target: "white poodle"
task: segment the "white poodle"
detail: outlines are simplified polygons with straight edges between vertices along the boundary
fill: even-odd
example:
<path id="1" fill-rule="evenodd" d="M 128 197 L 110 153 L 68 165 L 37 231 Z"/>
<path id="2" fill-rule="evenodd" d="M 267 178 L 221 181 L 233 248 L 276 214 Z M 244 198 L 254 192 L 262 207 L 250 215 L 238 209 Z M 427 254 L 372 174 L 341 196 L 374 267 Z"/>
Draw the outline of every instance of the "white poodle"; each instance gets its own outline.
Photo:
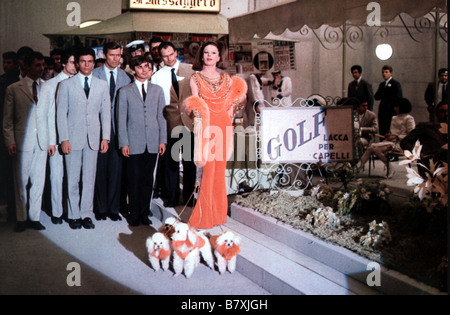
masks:
<path id="1" fill-rule="evenodd" d="M 236 268 L 236 264 L 237 256 L 240 252 L 241 248 L 241 241 L 239 236 L 229 231 L 219 236 L 211 236 L 211 243 L 214 249 L 214 253 L 217 259 L 218 268 L 221 275 L 225 272 L 227 268 L 230 273 L 234 272 Z"/>
<path id="2" fill-rule="evenodd" d="M 164 234 L 157 232 L 153 236 L 148 238 L 146 242 L 146 245 L 148 253 L 148 257 L 152 267 L 156 271 L 160 271 L 160 263 L 163 271 L 167 271 L 169 268 L 169 264 L 171 256 L 171 252 L 170 241 Z"/>
<path id="3" fill-rule="evenodd" d="M 178 222 L 174 224 L 174 232 L 171 237 L 172 238 L 173 256 L 173 265 L 175 272 L 175 276 L 180 275 L 184 271 L 186 278 L 190 278 L 192 275 L 194 270 L 198 265 L 200 261 L 200 254 L 204 260 L 211 269 L 214 269 L 214 261 L 212 253 L 211 245 L 207 237 L 191 228 L 185 223 Z"/>

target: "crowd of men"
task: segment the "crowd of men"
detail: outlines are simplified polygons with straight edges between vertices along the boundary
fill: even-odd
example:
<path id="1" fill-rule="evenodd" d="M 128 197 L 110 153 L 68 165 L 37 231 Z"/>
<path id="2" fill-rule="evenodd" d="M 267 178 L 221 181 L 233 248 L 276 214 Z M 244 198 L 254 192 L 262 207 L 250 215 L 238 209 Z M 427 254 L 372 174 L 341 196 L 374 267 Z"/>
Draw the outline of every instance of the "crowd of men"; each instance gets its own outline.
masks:
<path id="1" fill-rule="evenodd" d="M 145 47 L 142 43 L 129 45 L 125 57 L 121 46 L 113 42 L 105 44 L 103 51 L 104 58 L 98 59 L 94 50 L 88 47 L 71 50 L 53 50 L 48 57 L 28 47 L 23 47 L 17 52 L 3 53 L 4 74 L 0 78 L 1 131 L 0 150 L 0 203 L 8 205 L 9 219 L 16 221 L 15 232 L 21 232 L 29 228 L 37 230 L 46 229 L 39 220 L 43 206 L 48 198 L 48 212 L 54 225 L 68 223 L 71 229 L 95 229 L 93 219 L 119 221 L 124 215 L 131 226 L 153 224 L 149 218 L 150 198 L 163 192 L 169 200 L 168 206 L 176 206 L 179 202 L 179 173 L 174 174 L 175 179 L 165 180 L 166 168 L 173 168 L 173 164 L 178 165 L 171 154 L 166 154 L 168 124 L 167 120 L 179 119 L 182 127 L 181 111 L 167 112 L 173 102 L 170 95 L 173 83 L 171 69 L 176 68 L 177 88 L 189 85 L 189 75 L 186 81 L 179 73 L 180 64 L 175 46 L 157 37 L 149 42 L 149 52 L 145 53 Z M 154 172 L 161 157 L 159 183 L 155 185 Z M 159 84 L 153 84 L 153 74 L 160 71 Z M 195 182 L 196 169 L 193 174 L 189 180 Z"/>

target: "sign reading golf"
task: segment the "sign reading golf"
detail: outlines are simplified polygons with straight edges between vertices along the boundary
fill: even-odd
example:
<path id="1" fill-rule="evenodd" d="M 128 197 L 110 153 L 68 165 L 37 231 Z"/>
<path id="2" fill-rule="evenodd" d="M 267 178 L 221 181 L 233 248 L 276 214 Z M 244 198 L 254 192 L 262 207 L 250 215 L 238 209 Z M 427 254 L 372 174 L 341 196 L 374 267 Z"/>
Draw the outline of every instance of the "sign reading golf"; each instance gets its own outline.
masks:
<path id="1" fill-rule="evenodd" d="M 353 112 L 351 107 L 302 107 L 300 108 L 288 108 L 284 109 L 266 108 L 261 108 L 261 124 L 260 128 L 262 157 L 263 163 L 311 163 L 320 161 L 324 162 L 351 161 L 354 157 L 353 126 Z"/>

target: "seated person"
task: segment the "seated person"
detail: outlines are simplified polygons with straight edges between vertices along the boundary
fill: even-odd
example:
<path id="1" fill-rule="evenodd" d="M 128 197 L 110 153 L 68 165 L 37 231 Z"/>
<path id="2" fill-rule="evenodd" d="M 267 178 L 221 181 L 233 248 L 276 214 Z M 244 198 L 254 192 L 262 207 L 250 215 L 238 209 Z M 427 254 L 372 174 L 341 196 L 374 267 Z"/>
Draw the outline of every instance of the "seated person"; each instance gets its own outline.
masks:
<path id="1" fill-rule="evenodd" d="M 418 139 L 423 147 L 421 152 L 422 158 L 421 163 L 428 167 L 429 167 L 429 159 L 448 161 L 447 154 L 448 150 L 447 146 L 448 142 L 448 135 L 444 134 L 439 131 L 441 128 L 441 123 L 448 124 L 448 106 L 447 102 L 440 102 L 436 108 L 436 115 L 437 123 L 433 123 L 427 122 L 418 124 L 416 128 L 407 135 L 400 143 L 402 149 L 412 151 Z"/>
<path id="2" fill-rule="evenodd" d="M 360 132 L 360 139 L 361 143 L 364 147 L 369 144 L 374 134 L 378 133 L 378 124 L 377 115 L 373 112 L 368 109 L 369 105 L 368 101 L 362 101 L 360 105 L 357 108 L 358 117 Z"/>
<path id="3" fill-rule="evenodd" d="M 360 162 L 356 166 L 360 171 L 372 154 L 377 156 L 386 166 L 387 164 L 387 158 L 384 154 L 388 151 L 403 152 L 403 151 L 400 145 L 400 141 L 415 128 L 415 120 L 410 114 L 412 107 L 411 103 L 406 99 L 401 99 L 399 103 L 395 105 L 394 109 L 397 115 L 393 117 L 391 124 L 390 131 L 385 137 L 385 141 L 370 145 L 369 147 L 363 155 Z M 394 171 L 391 170 L 387 177 L 390 178 L 394 175 Z"/>

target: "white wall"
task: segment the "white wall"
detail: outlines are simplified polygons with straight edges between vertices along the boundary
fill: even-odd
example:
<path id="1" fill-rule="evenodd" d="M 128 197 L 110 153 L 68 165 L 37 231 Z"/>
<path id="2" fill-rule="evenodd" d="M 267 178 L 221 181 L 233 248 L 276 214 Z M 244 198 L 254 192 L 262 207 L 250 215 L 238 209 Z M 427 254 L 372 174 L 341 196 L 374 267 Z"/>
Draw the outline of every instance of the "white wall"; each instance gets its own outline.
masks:
<path id="1" fill-rule="evenodd" d="M 50 41 L 42 34 L 74 29 L 67 25 L 67 17 L 70 11 L 67 11 L 67 5 L 74 1 L 68 0 L 2 0 L 0 3 L 0 52 L 12 51 L 16 51 L 23 46 L 29 46 L 45 55 L 49 55 Z M 121 14 L 122 0 L 95 1 L 89 0 L 74 0 L 81 6 L 81 22 L 93 19 L 99 19 L 104 20 Z M 1 66 L 0 73 L 4 73 Z"/>

